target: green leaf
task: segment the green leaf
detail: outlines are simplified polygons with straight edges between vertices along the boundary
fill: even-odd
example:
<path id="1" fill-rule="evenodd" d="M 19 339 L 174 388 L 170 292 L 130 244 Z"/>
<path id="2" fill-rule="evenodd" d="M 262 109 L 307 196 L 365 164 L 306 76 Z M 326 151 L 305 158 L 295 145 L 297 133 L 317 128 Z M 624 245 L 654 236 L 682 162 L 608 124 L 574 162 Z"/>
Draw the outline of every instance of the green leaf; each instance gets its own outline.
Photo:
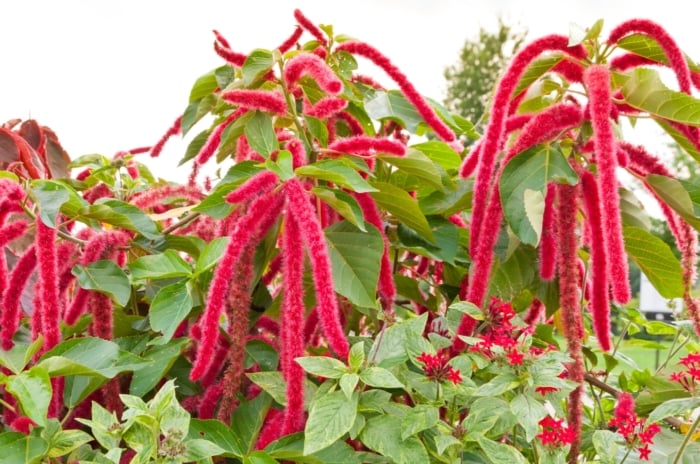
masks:
<path id="1" fill-rule="evenodd" d="M 230 422 L 233 438 L 238 444 L 238 448 L 242 450 L 244 455 L 249 454 L 254 448 L 258 435 L 266 417 L 272 401 L 270 396 L 266 394 L 259 394 L 255 399 L 248 401 L 242 400 L 238 407 L 231 416 Z"/>
<path id="2" fill-rule="evenodd" d="M 260 49 L 255 49 L 247 57 L 241 69 L 241 72 L 244 86 L 248 87 L 256 80 L 270 70 L 274 63 L 272 52 L 268 50 Z"/>
<path id="3" fill-rule="evenodd" d="M 406 99 L 400 91 L 396 90 L 385 91 L 379 90 L 373 90 L 368 92 L 365 98 L 364 107 L 369 117 L 375 120 L 392 120 L 403 126 L 411 133 L 418 133 L 418 128 L 419 124 L 424 123 L 423 119 L 412 104 Z"/>
<path id="4" fill-rule="evenodd" d="M 348 362 L 349 366 L 353 371 L 357 371 L 361 368 L 365 361 L 365 344 L 362 340 L 361 342 L 354 343 L 351 348 L 348 357 Z"/>
<path id="5" fill-rule="evenodd" d="M 435 238 L 426 218 L 421 211 L 415 199 L 410 196 L 407 192 L 391 184 L 383 182 L 373 182 L 371 185 L 379 190 L 371 193 L 378 205 L 385 209 L 407 226 L 414 230 L 431 243 L 435 243 Z"/>
<path id="6" fill-rule="evenodd" d="M 157 386 L 160 381 L 173 365 L 190 339 L 186 337 L 176 339 L 172 339 L 168 343 L 150 346 L 142 355 L 143 359 L 148 362 L 144 367 L 134 371 L 132 375 L 129 390 L 130 394 L 139 396 L 143 396 Z"/>
<path id="7" fill-rule="evenodd" d="M 226 451 L 214 443 L 210 441 L 202 439 L 191 439 L 183 442 L 186 449 L 182 457 L 186 462 L 206 462 L 206 459 L 215 456 L 219 456 Z"/>
<path id="8" fill-rule="evenodd" d="M 682 271 L 680 263 L 666 243 L 646 230 L 634 227 L 624 227 L 623 233 L 626 251 L 630 257 L 639 267 L 659 293 L 665 298 L 672 298 L 681 297 L 684 291 L 682 277 Z"/>
<path id="9" fill-rule="evenodd" d="M 313 375 L 328 378 L 332 378 L 337 379 L 347 372 L 347 366 L 336 359 L 323 356 L 309 356 L 305 357 L 298 357 L 294 359 L 305 371 Z"/>
<path id="10" fill-rule="evenodd" d="M 158 331 L 162 333 L 162 338 L 158 339 L 158 344 L 166 343 L 171 340 L 173 335 L 180 324 L 187 316 L 193 307 L 194 302 L 190 287 L 189 280 L 181 280 L 181 281 L 162 287 L 154 297 L 150 307 L 148 316 L 151 327 L 154 331 Z"/>
<path id="11" fill-rule="evenodd" d="M 50 227 L 56 227 L 56 217 L 60 210 L 69 217 L 74 217 L 77 213 L 87 202 L 80 197 L 77 192 L 67 185 L 59 181 L 51 180 L 34 180 L 30 192 L 32 196 L 39 205 L 39 215 L 43 223 Z"/>
<path id="12" fill-rule="evenodd" d="M 607 430 L 597 430 L 593 433 L 592 442 L 594 447 L 598 455 L 600 456 L 602 464 L 612 464 L 616 462 L 615 459 L 618 449 L 617 439 L 618 435 L 611 431 Z"/>
<path id="13" fill-rule="evenodd" d="M 295 171 L 296 175 L 327 181 L 341 187 L 345 187 L 358 193 L 373 192 L 377 190 L 366 182 L 355 169 L 345 162 L 340 159 L 334 159 L 332 160 L 324 160 L 308 165 L 299 167 Z"/>
<path id="14" fill-rule="evenodd" d="M 128 266 L 133 280 L 164 279 L 168 279 L 189 276 L 192 272 L 190 265 L 174 250 L 170 249 L 166 249 L 163 253 L 143 256 L 132 262 Z"/>
<path id="15" fill-rule="evenodd" d="M 278 142 L 276 136 L 273 126 L 271 116 L 261 111 L 256 111 L 253 116 L 245 127 L 244 132 L 251 148 L 258 153 L 267 158 L 271 153 L 279 148 Z"/>
<path id="16" fill-rule="evenodd" d="M 663 49 L 659 46 L 657 41 L 645 34 L 631 34 L 617 41 L 617 46 L 628 51 L 654 61 L 668 65 L 668 59 Z M 686 60 L 691 70 L 700 71 L 700 67 L 696 64 L 685 54 Z"/>
<path id="17" fill-rule="evenodd" d="M 518 295 L 532 283 L 537 268 L 536 264 L 537 254 L 534 248 L 523 246 L 519 246 L 505 262 L 499 264 L 493 274 L 491 281 L 491 291 L 506 300 L 514 298 Z"/>
<path id="18" fill-rule="evenodd" d="M 42 355 L 39 365 L 44 367 L 52 377 L 58 376 L 77 375 L 100 376 L 106 378 L 111 378 L 121 372 L 143 366 L 143 360 L 130 353 L 120 350 L 119 346 L 114 342 L 95 337 L 83 337 L 66 340 Z"/>
<path id="19" fill-rule="evenodd" d="M 24 370 L 34 356 L 41 348 L 43 344 L 43 335 L 38 335 L 40 336 L 29 345 L 22 343 L 16 343 L 11 349 L 7 351 L 0 349 L 0 365 L 8 369 L 14 374 L 18 374 Z"/>
<path id="20" fill-rule="evenodd" d="M 461 165 L 462 161 L 458 153 L 457 153 L 448 145 L 445 142 L 433 140 L 411 146 L 411 149 L 419 150 L 431 160 L 446 170 L 457 170 Z"/>
<path id="21" fill-rule="evenodd" d="M 370 308 L 375 306 L 377 285 L 382 255 L 384 250 L 384 243 L 380 233 L 374 226 L 368 223 L 364 226 L 367 232 L 363 232 L 348 222 L 342 221 L 324 229 L 332 266 L 333 281 L 335 290 L 356 305 Z"/>
<path id="22" fill-rule="evenodd" d="M 213 443 L 223 450 L 222 453 L 229 457 L 242 457 L 244 453 L 241 449 L 239 443 L 233 437 L 232 430 L 222 422 L 218 420 L 210 420 L 192 419 L 190 423 L 189 434 L 189 439 L 201 438 Z"/>
<path id="23" fill-rule="evenodd" d="M 389 389 L 394 388 L 405 388 L 404 386 L 391 372 L 384 368 L 373 366 L 360 371 L 360 380 L 367 385 L 378 388 L 385 388 Z"/>
<path id="24" fill-rule="evenodd" d="M 467 259 L 466 254 L 460 248 L 460 232 L 457 226 L 448 220 L 440 216 L 430 216 L 428 221 L 435 238 L 435 243 L 431 244 L 413 230 L 401 224 L 398 225 L 397 232 L 397 236 L 399 240 L 399 245 L 407 250 L 433 259 L 451 264 L 455 264 L 455 260 L 459 254 L 462 259 Z"/>
<path id="25" fill-rule="evenodd" d="M 437 425 L 440 419 L 439 414 L 439 409 L 434 406 L 418 404 L 411 409 L 402 420 L 401 425 L 401 439 L 404 440 L 423 431 L 431 428 Z"/>
<path id="26" fill-rule="evenodd" d="M 46 461 L 43 459 L 48 449 L 49 445 L 44 439 L 34 436 L 27 436 L 21 433 L 15 432 L 7 432 L 0 434 L 0 455 L 5 464 L 39 464 Z"/>
<path id="27" fill-rule="evenodd" d="M 141 210 L 135 206 L 119 200 L 102 198 L 98 200 L 93 204 L 80 209 L 79 215 L 85 217 L 118 227 L 137 232 L 149 239 L 154 240 L 160 239 L 161 235 L 155 222 Z"/>
<path id="28" fill-rule="evenodd" d="M 409 357 L 408 349 L 410 339 L 421 339 L 427 320 L 427 312 L 422 315 L 396 323 L 384 329 L 381 337 L 382 343 L 375 343 L 372 347 L 370 358 L 376 362 L 378 366 L 387 368 L 405 362 Z"/>
<path id="29" fill-rule="evenodd" d="M 429 456 L 422 442 L 415 435 L 402 440 L 402 418 L 391 415 L 383 415 L 369 419 L 360 434 L 360 440 L 369 448 L 389 458 L 394 462 L 398 464 L 405 464 L 426 463 L 430 462 Z"/>
<path id="30" fill-rule="evenodd" d="M 304 115 L 305 122 L 311 136 L 312 136 L 318 140 L 321 146 L 327 146 L 328 142 L 329 134 L 328 129 L 324 121 L 320 119 L 306 115 Z"/>
<path id="31" fill-rule="evenodd" d="M 61 430 L 51 437 L 51 449 L 49 450 L 48 457 L 55 458 L 66 455 L 77 449 L 83 445 L 93 441 L 93 437 L 89 434 L 80 430 Z"/>
<path id="32" fill-rule="evenodd" d="M 519 394 L 510 402 L 511 410 L 525 431 L 525 441 L 532 442 L 537 434 L 539 426 L 539 421 L 548 414 L 546 409 L 542 403 L 530 395 L 523 394 Z"/>
<path id="33" fill-rule="evenodd" d="M 572 185 L 576 183 L 578 178 L 557 145 L 538 145 L 518 154 L 509 161 L 503 171 L 499 184 L 499 188 L 503 206 L 504 216 L 511 228 L 522 242 L 535 246 L 539 243 L 542 230 L 542 219 L 547 185 L 550 181 L 554 180 Z"/>
<path id="34" fill-rule="evenodd" d="M 294 177 L 292 154 L 287 150 L 280 150 L 277 155 L 277 158 L 274 162 L 271 158 L 266 160 L 265 167 L 270 171 L 276 174 L 282 182 L 286 181 Z"/>
<path id="35" fill-rule="evenodd" d="M 109 296 L 122 307 L 126 306 L 131 296 L 131 285 L 128 277 L 120 267 L 110 260 L 100 260 L 89 264 L 88 266 L 77 265 L 72 269 L 72 273 L 77 279 L 79 285 L 84 289 L 97 291 L 105 294 Z"/>
<path id="36" fill-rule="evenodd" d="M 417 149 L 409 148 L 404 156 L 398 156 L 380 155 L 378 158 L 406 173 L 426 182 L 430 185 L 440 190 L 443 188 L 440 173 L 435 166 L 431 159 Z"/>
<path id="37" fill-rule="evenodd" d="M 489 439 L 483 436 L 477 435 L 477 442 L 484 452 L 489 461 L 494 464 L 501 464 L 505 463 L 514 464 L 527 464 L 528 461 L 525 458 L 516 448 L 507 444 L 497 442 Z"/>
<path id="38" fill-rule="evenodd" d="M 271 457 L 264 451 L 255 451 L 244 457 L 243 464 L 279 464 L 278 461 Z"/>
<path id="39" fill-rule="evenodd" d="M 483 384 L 474 392 L 474 396 L 497 396 L 514 389 L 521 384 L 520 380 L 513 372 L 504 372 L 499 374 L 488 382 Z"/>
<path id="40" fill-rule="evenodd" d="M 473 192 L 473 178 L 464 179 L 460 178 L 455 181 L 453 187 L 448 186 L 442 191 L 435 191 L 426 197 L 420 198 L 419 201 L 420 209 L 427 215 L 442 215 L 447 216 L 467 210 L 471 209 L 471 205 Z"/>
<path id="41" fill-rule="evenodd" d="M 215 70 L 212 70 L 201 76 L 196 80 L 190 92 L 189 99 L 190 103 L 200 100 L 208 95 L 212 94 L 218 86 L 216 78 Z"/>
<path id="42" fill-rule="evenodd" d="M 52 389 L 48 371 L 42 366 L 35 366 L 30 369 L 9 377 L 5 385 L 5 389 L 15 397 L 19 403 L 24 414 L 37 424 L 41 426 L 46 426 L 47 422 L 47 414 L 52 395 Z"/>
<path id="43" fill-rule="evenodd" d="M 218 237 L 208 243 L 202 251 L 195 265 L 195 275 L 198 275 L 214 267 L 219 261 L 225 250 L 228 245 L 229 237 Z"/>
<path id="44" fill-rule="evenodd" d="M 363 232 L 367 232 L 362 211 L 356 200 L 350 195 L 341 190 L 324 187 L 315 187 L 310 191 L 316 196 L 336 211 L 345 219 Z"/>
<path id="45" fill-rule="evenodd" d="M 286 406 L 287 401 L 286 396 L 286 383 L 280 371 L 263 371 L 261 372 L 256 372 L 246 373 L 246 376 L 254 383 L 259 386 L 273 398 L 278 403 L 283 406 Z"/>
<path id="46" fill-rule="evenodd" d="M 650 174 L 645 179 L 646 183 L 653 191 L 657 195 L 671 208 L 697 230 L 700 231 L 700 218 L 698 218 L 696 213 L 693 200 L 681 181 L 665 176 Z"/>
<path id="47" fill-rule="evenodd" d="M 468 301 L 458 301 L 451 304 L 448 308 L 450 310 L 455 310 L 467 315 L 478 321 L 483 321 L 485 318 L 484 312 L 479 307 Z"/>
<path id="48" fill-rule="evenodd" d="M 665 86 L 656 70 L 641 67 L 633 69 L 621 88 L 622 95 L 627 103 L 634 107 L 665 119 L 695 126 L 700 126 L 700 100 L 681 92 L 672 90 Z"/>
<path id="49" fill-rule="evenodd" d="M 91 433 L 102 447 L 108 449 L 118 448 L 120 440 L 119 431 L 116 427 L 120 424 L 116 415 L 113 411 L 109 411 L 96 402 L 92 402 L 91 411 L 91 420 L 77 418 L 79 422 L 90 427 Z"/>
<path id="50" fill-rule="evenodd" d="M 545 74 L 551 70 L 554 66 L 560 62 L 563 58 L 559 53 L 545 58 L 540 58 L 532 62 L 520 79 L 518 85 L 514 91 L 513 96 L 518 95 Z"/>
<path id="51" fill-rule="evenodd" d="M 669 416 L 677 416 L 700 407 L 700 398 L 676 398 L 663 402 L 652 411 L 649 415 L 647 421 L 648 424 L 660 421 Z"/>
<path id="52" fill-rule="evenodd" d="M 328 447 L 341 438 L 351 429 L 356 417 L 359 394 L 355 393 L 349 400 L 342 391 L 335 391 L 326 394 L 315 400 L 311 408 L 305 429 L 304 455 L 309 455 Z"/>
<path id="53" fill-rule="evenodd" d="M 354 373 L 345 373 L 339 380 L 339 385 L 341 389 L 347 398 L 351 399 L 360 378 L 360 376 Z"/>

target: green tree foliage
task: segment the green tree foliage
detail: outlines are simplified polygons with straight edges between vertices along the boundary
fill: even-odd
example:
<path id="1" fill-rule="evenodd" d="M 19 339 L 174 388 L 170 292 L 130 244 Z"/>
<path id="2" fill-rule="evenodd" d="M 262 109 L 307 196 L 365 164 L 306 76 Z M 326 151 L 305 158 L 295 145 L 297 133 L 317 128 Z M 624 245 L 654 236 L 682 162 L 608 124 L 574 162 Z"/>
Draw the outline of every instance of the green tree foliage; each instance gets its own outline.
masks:
<path id="1" fill-rule="evenodd" d="M 523 43 L 527 34 L 527 30 L 514 27 L 499 19 L 497 32 L 493 32 L 481 27 L 477 39 L 466 39 L 457 62 L 445 69 L 444 76 L 447 82 L 447 91 L 444 103 L 448 109 L 474 122 L 478 130 L 495 83 L 499 76 L 508 64 L 511 57 L 520 47 Z"/>

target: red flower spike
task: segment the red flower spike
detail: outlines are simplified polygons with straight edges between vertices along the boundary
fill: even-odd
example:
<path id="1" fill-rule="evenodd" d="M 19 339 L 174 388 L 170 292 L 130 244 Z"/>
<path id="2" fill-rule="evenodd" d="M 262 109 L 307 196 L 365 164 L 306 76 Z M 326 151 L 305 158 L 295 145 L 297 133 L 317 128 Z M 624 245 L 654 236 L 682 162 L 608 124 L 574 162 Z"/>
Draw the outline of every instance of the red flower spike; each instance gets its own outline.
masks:
<path id="1" fill-rule="evenodd" d="M 471 176 L 474 172 L 478 164 L 479 159 L 481 150 L 481 142 L 477 142 L 468 154 L 464 159 L 460 168 L 459 174 L 462 178 L 466 178 Z"/>
<path id="2" fill-rule="evenodd" d="M 275 91 L 240 89 L 236 89 L 225 92 L 221 94 L 221 98 L 227 102 L 251 110 L 257 110 L 270 112 L 279 115 L 283 115 L 287 113 L 287 104 L 282 94 Z"/>
<path id="3" fill-rule="evenodd" d="M 550 107 L 531 117 L 523 127 L 513 146 L 509 150 L 502 164 L 506 163 L 515 156 L 521 152 L 540 143 L 553 139 L 558 135 L 573 127 L 580 125 L 583 119 L 583 114 L 580 107 L 566 103 L 562 103 Z"/>
<path id="4" fill-rule="evenodd" d="M 175 199 L 183 199 L 193 203 L 198 203 L 204 198 L 204 194 L 199 189 L 191 187 L 187 185 L 175 185 L 168 184 L 160 186 L 153 186 L 148 190 L 140 192 L 134 195 L 129 199 L 129 203 L 142 209 L 151 208 L 158 205 L 161 205 L 168 200 Z"/>
<path id="5" fill-rule="evenodd" d="M 303 30 L 301 27 L 297 26 L 291 36 L 276 48 L 283 54 L 289 50 L 295 45 L 296 45 L 303 32 Z"/>
<path id="6" fill-rule="evenodd" d="M 599 175 L 598 191 L 604 227 L 608 238 L 606 242 L 607 249 L 609 279 L 612 287 L 612 296 L 618 303 L 625 304 L 631 297 L 628 275 L 627 255 L 624 247 L 619 205 L 618 185 L 615 173 L 616 165 L 616 147 L 612 125 L 609 118 L 611 106 L 610 72 L 607 67 L 600 65 L 592 65 L 584 72 L 584 82 L 589 94 L 589 106 L 594 135 L 594 146 Z"/>
<path id="7" fill-rule="evenodd" d="M 298 23 L 302 27 L 309 32 L 316 38 L 320 45 L 324 47 L 328 45 L 328 41 L 322 31 L 302 13 L 299 9 L 294 9 L 294 16 Z"/>
<path id="8" fill-rule="evenodd" d="M 545 198 L 545 206 L 542 223 L 542 231 L 538 253 L 539 253 L 539 269 L 540 277 L 546 281 L 550 281 L 555 278 L 556 266 L 556 248 L 557 244 L 556 237 L 556 210 L 554 206 L 554 202 L 556 194 L 554 184 L 549 182 Z"/>
<path id="9" fill-rule="evenodd" d="M 277 175 L 270 171 L 261 171 L 250 178 L 226 196 L 226 201 L 233 204 L 246 202 L 257 196 L 259 196 L 272 190 L 278 181 Z"/>
<path id="10" fill-rule="evenodd" d="M 357 135 L 350 137 L 339 139 L 329 145 L 328 149 L 359 156 L 372 156 L 377 153 L 385 153 L 400 156 L 404 156 L 407 148 L 402 144 L 391 139 L 370 137 L 362 135 Z"/>
<path id="11" fill-rule="evenodd" d="M 236 267 L 236 263 L 261 226 L 269 221 L 269 217 L 276 217 L 281 207 L 279 195 L 267 194 L 252 200 L 247 212 L 236 225 L 226 249 L 215 271 L 209 290 L 205 309 L 200 321 L 201 329 L 201 342 L 190 375 L 191 380 L 196 381 L 203 376 L 212 359 L 218 336 L 219 319 L 223 311 L 229 289 Z"/>
<path id="12" fill-rule="evenodd" d="M 496 188 L 493 179 L 498 154 L 502 147 L 504 132 L 506 128 L 506 120 L 510 112 L 511 101 L 515 89 L 529 64 L 541 54 L 547 51 L 562 51 L 576 58 L 584 59 L 587 54 L 584 46 L 568 47 L 568 37 L 556 35 L 548 35 L 532 42 L 515 55 L 503 77 L 498 83 L 491 107 L 491 116 L 484 135 L 477 167 L 474 188 L 472 219 L 471 243 L 475 246 L 480 243 L 481 228 L 489 201 L 489 197 Z"/>
<path id="13" fill-rule="evenodd" d="M 7 288 L 14 289 L 5 293 L 2 299 L 0 319 L 0 341 L 2 345 L 2 349 L 7 350 L 11 349 L 14 345 L 12 338 L 18 329 L 21 316 L 20 304 L 20 300 L 23 290 L 36 266 L 37 262 L 37 255 L 35 246 L 30 246 L 15 264 L 13 269 L 9 276 Z"/>
<path id="14" fill-rule="evenodd" d="M 282 325 L 282 348 L 281 359 L 282 371 L 286 384 L 287 407 L 284 413 L 283 435 L 294 433 L 303 428 L 304 388 L 303 382 L 305 377 L 303 369 L 298 365 L 294 359 L 304 355 L 304 339 L 303 335 L 305 307 L 304 302 L 303 273 L 304 262 L 303 247 L 299 228 L 292 214 L 286 214 L 282 243 L 283 265 L 282 280 L 283 292 L 281 321 L 285 321 Z"/>
<path id="15" fill-rule="evenodd" d="M 364 219 L 377 228 L 382 236 L 384 248 L 381 260 L 380 274 L 378 284 L 378 290 L 384 311 L 393 311 L 393 305 L 396 294 L 396 290 L 393 275 L 393 267 L 391 259 L 389 255 L 390 249 L 390 244 L 385 232 L 384 224 L 379 211 L 373 198 L 367 193 L 355 193 L 354 196 L 363 212 Z"/>
<path id="16" fill-rule="evenodd" d="M 332 96 L 328 97 L 324 97 L 315 104 L 311 105 L 304 101 L 304 114 L 321 119 L 325 119 L 343 110 L 347 107 L 348 101 L 344 99 Z"/>
<path id="17" fill-rule="evenodd" d="M 654 39 L 663 50 L 667 57 L 671 68 L 675 72 L 679 85 L 680 91 L 687 94 L 691 94 L 691 79 L 690 70 L 683 53 L 674 40 L 663 27 L 652 21 L 644 19 L 633 19 L 622 23 L 612 30 L 608 39 L 608 44 L 614 44 L 620 41 L 623 37 L 633 33 L 642 33 Z"/>
<path id="18" fill-rule="evenodd" d="M 0 247 L 4 247 L 9 243 L 22 236 L 26 231 L 28 227 L 28 223 L 23 220 L 17 220 L 3 227 L 0 227 Z"/>
<path id="19" fill-rule="evenodd" d="M 349 130 L 351 134 L 356 135 L 364 135 L 364 128 L 353 116 L 346 112 L 340 112 L 337 117 L 347 125 Z"/>
<path id="20" fill-rule="evenodd" d="M 615 57 L 611 59 L 609 65 L 612 70 L 623 71 L 640 66 L 659 65 L 660 63 L 633 53 L 627 53 Z"/>
<path id="21" fill-rule="evenodd" d="M 284 79 L 289 89 L 294 89 L 298 81 L 306 74 L 316 81 L 321 89 L 333 95 L 339 94 L 343 88 L 342 82 L 336 75 L 323 59 L 311 53 L 300 53 L 289 60 L 286 64 L 284 70 Z"/>
<path id="22" fill-rule="evenodd" d="M 440 119 L 432 108 L 427 102 L 424 97 L 420 95 L 413 85 L 408 79 L 388 58 L 373 47 L 363 42 L 349 41 L 339 45 L 336 50 L 342 50 L 352 54 L 362 56 L 368 59 L 384 70 L 388 74 L 391 79 L 395 81 L 404 95 L 415 107 L 417 111 L 438 136 L 442 140 L 448 143 L 459 142 L 453 131 Z M 463 149 L 460 145 L 454 145 L 452 148 L 460 154 Z"/>
<path id="23" fill-rule="evenodd" d="M 581 174 L 581 183 L 583 194 L 583 203 L 590 232 L 590 263 L 589 268 L 591 273 L 592 285 L 589 305 L 593 318 L 593 327 L 601 349 L 607 352 L 611 350 L 612 346 L 610 327 L 609 278 L 606 265 L 608 259 L 606 246 L 607 238 L 601 219 L 603 213 L 600 209 L 600 202 L 598 196 L 598 187 L 595 177 L 590 172 L 586 171 Z"/>
<path id="24" fill-rule="evenodd" d="M 43 349 L 47 350 L 52 348 L 60 341 L 60 320 L 57 266 L 56 243 L 56 229 L 47 226 L 40 219 L 36 224 L 36 244 L 38 267 L 38 282 L 40 291 L 39 298 L 40 307 L 35 309 L 34 317 L 40 317 L 45 339 Z"/>
<path id="25" fill-rule="evenodd" d="M 195 163 L 199 165 L 205 164 L 213 155 L 220 144 L 222 135 L 224 131 L 230 124 L 247 111 L 247 108 L 240 108 L 230 115 L 211 132 L 211 133 L 195 158 Z"/>
<path id="26" fill-rule="evenodd" d="M 285 148 L 291 153 L 292 157 L 292 165 L 294 169 L 307 164 L 307 154 L 303 142 L 297 138 L 293 137 L 285 143 Z"/>
<path id="27" fill-rule="evenodd" d="M 309 201 L 308 194 L 298 179 L 292 178 L 285 183 L 285 195 L 290 214 L 294 216 L 302 233 L 309 252 L 318 305 L 317 309 L 322 328 L 331 348 L 339 358 L 346 359 L 349 349 L 349 345 L 344 333 L 340 318 L 340 313 L 333 285 L 331 266 L 326 243 L 321 226 Z"/>
<path id="28" fill-rule="evenodd" d="M 179 116 L 172 125 L 158 142 L 151 148 L 150 155 L 151 157 L 155 157 L 159 156 L 163 149 L 165 144 L 169 138 L 179 134 L 181 130 L 181 126 L 182 116 Z"/>
<path id="29" fill-rule="evenodd" d="M 219 56 L 230 64 L 236 67 L 242 67 L 247 57 L 246 55 L 236 52 L 232 50 L 229 43 L 217 30 L 212 30 L 216 38 L 214 45 L 214 50 Z"/>

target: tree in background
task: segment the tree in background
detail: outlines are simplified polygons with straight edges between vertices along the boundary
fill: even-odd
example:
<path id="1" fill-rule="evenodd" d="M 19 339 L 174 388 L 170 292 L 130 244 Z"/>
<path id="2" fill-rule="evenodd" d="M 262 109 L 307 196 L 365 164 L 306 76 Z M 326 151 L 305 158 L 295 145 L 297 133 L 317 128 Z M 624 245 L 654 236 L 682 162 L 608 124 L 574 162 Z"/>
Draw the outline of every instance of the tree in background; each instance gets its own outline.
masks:
<path id="1" fill-rule="evenodd" d="M 485 108 L 491 96 L 494 85 L 512 57 L 523 43 L 527 34 L 527 29 L 516 29 L 499 19 L 497 32 L 493 33 L 483 28 L 479 31 L 478 40 L 466 40 L 460 54 L 459 61 L 445 69 L 444 76 L 447 82 L 447 93 L 443 103 L 449 110 L 458 114 L 473 122 L 478 130 L 482 123 L 482 119 L 485 113 Z"/>

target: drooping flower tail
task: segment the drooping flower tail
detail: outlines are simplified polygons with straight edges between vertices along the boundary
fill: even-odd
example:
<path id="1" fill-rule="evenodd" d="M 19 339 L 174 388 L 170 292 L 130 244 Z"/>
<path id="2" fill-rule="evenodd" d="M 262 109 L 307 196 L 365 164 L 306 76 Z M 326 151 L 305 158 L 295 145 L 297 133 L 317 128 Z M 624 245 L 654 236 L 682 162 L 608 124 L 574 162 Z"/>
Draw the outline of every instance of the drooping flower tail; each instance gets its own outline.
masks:
<path id="1" fill-rule="evenodd" d="M 37 255 L 36 248 L 33 244 L 18 260 L 9 276 L 8 283 L 8 287 L 13 291 L 6 291 L 3 296 L 1 304 L 2 314 L 0 314 L 0 341 L 4 350 L 9 350 L 14 346 L 13 337 L 19 326 L 21 317 L 20 300 L 24 289 L 28 282 L 31 275 L 37 264 Z"/>

